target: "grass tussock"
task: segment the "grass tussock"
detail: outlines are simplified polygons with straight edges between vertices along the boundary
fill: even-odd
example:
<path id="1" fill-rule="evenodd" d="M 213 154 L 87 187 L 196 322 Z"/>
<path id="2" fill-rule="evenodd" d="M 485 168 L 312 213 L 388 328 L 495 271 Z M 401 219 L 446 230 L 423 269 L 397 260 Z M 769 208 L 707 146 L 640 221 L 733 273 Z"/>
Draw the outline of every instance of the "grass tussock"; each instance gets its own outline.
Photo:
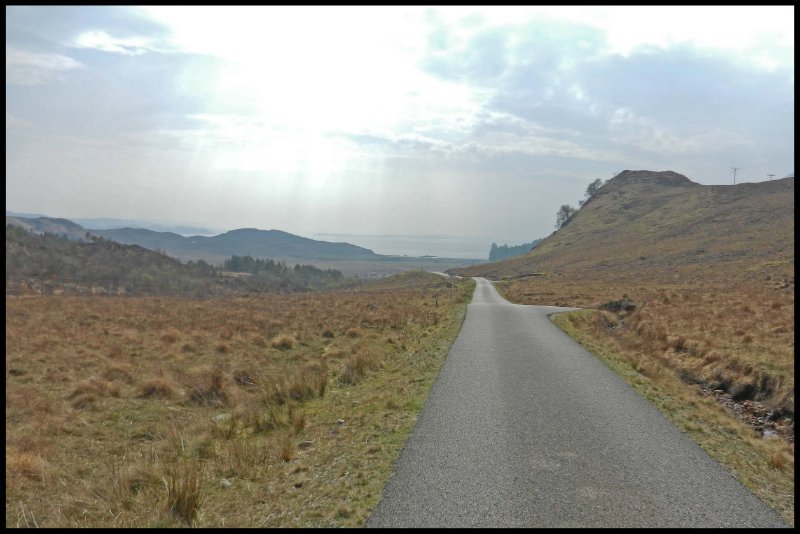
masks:
<path id="1" fill-rule="evenodd" d="M 48 471 L 48 467 L 46 462 L 41 456 L 24 451 L 12 450 L 6 450 L 6 473 L 7 477 L 23 477 L 43 483 L 45 483 L 45 478 Z"/>
<path id="2" fill-rule="evenodd" d="M 291 336 L 285 334 L 281 334 L 274 337 L 270 340 L 270 347 L 280 350 L 288 350 L 293 348 L 295 341 Z"/>
<path id="3" fill-rule="evenodd" d="M 191 461 L 189 462 L 178 462 L 168 472 L 165 484 L 166 488 L 165 511 L 186 524 L 192 524 L 197 517 L 202 504 L 202 499 L 200 483 L 201 479 L 200 469 L 197 462 Z"/>
<path id="4" fill-rule="evenodd" d="M 143 383 L 138 387 L 136 396 L 139 398 L 143 398 L 147 399 L 151 398 L 166 399 L 172 398 L 175 394 L 176 390 L 173 383 L 164 378 L 156 378 Z"/>

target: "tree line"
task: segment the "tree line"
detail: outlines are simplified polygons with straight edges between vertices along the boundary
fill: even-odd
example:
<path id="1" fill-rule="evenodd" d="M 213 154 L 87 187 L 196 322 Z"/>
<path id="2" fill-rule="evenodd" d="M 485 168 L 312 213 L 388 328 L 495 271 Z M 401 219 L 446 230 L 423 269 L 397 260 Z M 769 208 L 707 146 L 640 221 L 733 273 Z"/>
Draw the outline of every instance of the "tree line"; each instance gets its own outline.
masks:
<path id="1" fill-rule="evenodd" d="M 529 252 L 543 240 L 541 239 L 537 239 L 529 243 L 524 243 L 520 245 L 512 246 L 505 244 L 499 246 L 495 243 L 491 244 L 489 256 L 489 261 L 497 261 L 527 254 Z"/>
<path id="2" fill-rule="evenodd" d="M 223 263 L 223 271 L 253 274 L 252 279 L 243 279 L 242 283 L 255 289 L 264 285 L 274 285 L 283 289 L 300 288 L 306 290 L 316 290 L 331 289 L 351 285 L 356 281 L 345 277 L 340 271 L 333 269 L 321 269 L 311 265 L 298 264 L 291 268 L 283 262 L 276 262 L 270 259 L 259 259 L 248 256 L 234 255 Z"/>

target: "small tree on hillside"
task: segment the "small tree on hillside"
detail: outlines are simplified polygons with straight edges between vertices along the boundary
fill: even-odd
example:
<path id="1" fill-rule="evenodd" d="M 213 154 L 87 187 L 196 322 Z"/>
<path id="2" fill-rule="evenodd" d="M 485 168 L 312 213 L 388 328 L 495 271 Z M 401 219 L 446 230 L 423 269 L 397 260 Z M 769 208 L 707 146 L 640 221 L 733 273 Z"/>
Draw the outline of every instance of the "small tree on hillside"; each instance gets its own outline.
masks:
<path id="1" fill-rule="evenodd" d="M 577 209 L 571 206 L 567 205 L 562 205 L 557 212 L 557 218 L 555 228 L 560 229 L 569 218 L 577 212 Z"/>
<path id="2" fill-rule="evenodd" d="M 598 178 L 592 182 L 588 185 L 585 193 L 587 200 L 591 198 L 604 184 L 602 180 Z"/>
<path id="3" fill-rule="evenodd" d="M 604 184 L 602 180 L 598 178 L 589 184 L 585 192 L 585 199 L 579 201 L 579 206 L 583 207 L 583 204 L 593 197 L 595 194 Z"/>

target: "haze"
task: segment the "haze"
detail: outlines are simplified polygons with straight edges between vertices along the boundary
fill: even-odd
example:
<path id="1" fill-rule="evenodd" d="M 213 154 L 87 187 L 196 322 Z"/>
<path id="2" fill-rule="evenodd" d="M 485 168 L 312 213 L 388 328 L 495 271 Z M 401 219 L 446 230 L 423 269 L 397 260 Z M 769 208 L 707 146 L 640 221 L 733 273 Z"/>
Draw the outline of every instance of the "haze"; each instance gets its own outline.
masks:
<path id="1" fill-rule="evenodd" d="M 737 182 L 757 182 L 794 173 L 794 7 L 577 7 L 567 8 L 231 7 L 14 7 L 6 7 L 6 209 L 62 217 L 166 220 L 218 229 L 273 228 L 301 235 L 336 234 L 445 235 L 514 245 L 551 234 L 559 205 L 577 205 L 589 181 L 609 178 L 625 169 L 672 170 L 703 184 L 730 184 L 735 166 Z"/>

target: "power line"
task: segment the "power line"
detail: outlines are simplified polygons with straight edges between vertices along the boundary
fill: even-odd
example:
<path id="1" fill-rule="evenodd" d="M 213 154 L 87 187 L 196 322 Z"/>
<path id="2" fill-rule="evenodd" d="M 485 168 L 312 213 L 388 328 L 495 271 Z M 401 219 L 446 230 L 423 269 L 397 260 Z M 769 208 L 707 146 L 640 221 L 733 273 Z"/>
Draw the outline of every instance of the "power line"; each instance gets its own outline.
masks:
<path id="1" fill-rule="evenodd" d="M 772 180 L 772 178 L 776 175 L 774 174 L 769 174 L 767 175 L 770 181 Z"/>

